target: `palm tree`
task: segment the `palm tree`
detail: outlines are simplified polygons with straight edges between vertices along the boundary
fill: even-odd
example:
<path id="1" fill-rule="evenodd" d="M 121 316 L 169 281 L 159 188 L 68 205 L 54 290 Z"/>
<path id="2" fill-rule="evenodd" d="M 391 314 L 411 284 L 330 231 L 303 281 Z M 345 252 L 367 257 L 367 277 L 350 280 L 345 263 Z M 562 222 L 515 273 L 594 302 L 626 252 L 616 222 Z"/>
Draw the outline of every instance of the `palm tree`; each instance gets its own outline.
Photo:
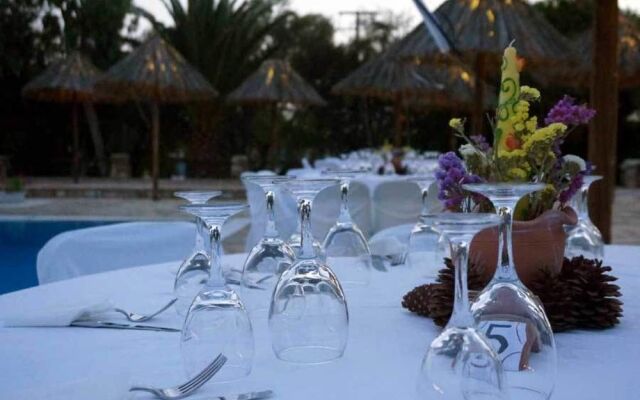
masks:
<path id="1" fill-rule="evenodd" d="M 277 47 L 270 34 L 285 24 L 291 14 L 280 7 L 282 0 L 189 0 L 185 7 L 181 0 L 162 0 L 173 21 L 173 26 L 165 27 L 146 11 L 138 8 L 138 12 L 150 21 L 156 31 L 162 35 L 224 95 L 232 90 L 266 59 L 273 55 Z M 228 168 L 227 157 L 223 156 L 225 141 L 215 137 L 216 127 L 220 125 L 224 115 L 223 104 L 208 103 L 191 107 L 190 115 L 195 131 L 190 138 L 190 158 L 192 170 L 202 174 L 215 168 L 219 172 Z M 213 158 L 214 153 L 220 156 Z"/>

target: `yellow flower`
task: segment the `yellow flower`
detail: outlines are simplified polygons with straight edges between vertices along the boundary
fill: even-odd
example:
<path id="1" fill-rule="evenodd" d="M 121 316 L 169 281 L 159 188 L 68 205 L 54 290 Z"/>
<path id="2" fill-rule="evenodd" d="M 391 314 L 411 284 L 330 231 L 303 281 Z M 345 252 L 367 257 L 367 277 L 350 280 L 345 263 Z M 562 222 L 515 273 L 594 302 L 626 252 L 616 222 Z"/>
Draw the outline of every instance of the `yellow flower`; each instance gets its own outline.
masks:
<path id="1" fill-rule="evenodd" d="M 520 98 L 524 100 L 533 101 L 535 101 L 540 99 L 540 93 L 538 89 L 527 86 L 521 86 L 520 91 Z"/>
<path id="2" fill-rule="evenodd" d="M 517 131 L 521 131 L 525 129 L 525 124 L 521 122 L 518 122 L 514 124 L 514 129 Z"/>
<path id="3" fill-rule="evenodd" d="M 526 126 L 526 130 L 530 132 L 535 132 L 537 128 L 537 117 L 533 116 L 535 117 L 531 117 L 525 124 Z"/>
<path id="4" fill-rule="evenodd" d="M 452 118 L 449 122 L 449 126 L 455 130 L 458 131 L 462 131 L 464 127 L 463 121 L 459 118 Z"/>
<path id="5" fill-rule="evenodd" d="M 507 177 L 511 179 L 511 180 L 522 181 L 526 179 L 527 179 L 528 175 L 527 171 L 523 170 L 525 169 L 514 167 L 516 168 L 512 168 L 507 171 Z"/>

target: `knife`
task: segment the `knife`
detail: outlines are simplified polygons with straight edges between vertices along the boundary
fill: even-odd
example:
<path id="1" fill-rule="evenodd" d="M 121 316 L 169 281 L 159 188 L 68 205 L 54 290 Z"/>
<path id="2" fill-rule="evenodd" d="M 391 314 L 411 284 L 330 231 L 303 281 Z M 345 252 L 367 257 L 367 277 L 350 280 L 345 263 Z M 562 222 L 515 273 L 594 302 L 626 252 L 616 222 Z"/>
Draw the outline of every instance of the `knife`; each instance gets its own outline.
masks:
<path id="1" fill-rule="evenodd" d="M 273 391 L 269 390 L 265 391 L 255 392 L 233 395 L 227 395 L 214 397 L 209 400 L 255 400 L 268 398 L 273 396 Z"/>
<path id="2" fill-rule="evenodd" d="M 69 325 L 73 327 L 94 328 L 106 328 L 110 329 L 133 330 L 143 330 L 161 332 L 181 332 L 181 330 L 172 328 L 156 326 L 131 324 L 110 322 L 104 321 L 74 321 Z"/>

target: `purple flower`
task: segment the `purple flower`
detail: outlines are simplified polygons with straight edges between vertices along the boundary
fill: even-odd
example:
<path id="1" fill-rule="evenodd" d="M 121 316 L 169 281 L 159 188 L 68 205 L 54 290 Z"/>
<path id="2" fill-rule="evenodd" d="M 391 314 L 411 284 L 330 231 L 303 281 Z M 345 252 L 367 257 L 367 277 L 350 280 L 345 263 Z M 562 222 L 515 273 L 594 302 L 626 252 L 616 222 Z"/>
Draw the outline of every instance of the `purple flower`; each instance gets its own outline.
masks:
<path id="1" fill-rule="evenodd" d="M 575 99 L 567 95 L 566 95 L 552 107 L 545 119 L 545 124 L 548 125 L 554 123 L 562 123 L 568 126 L 573 126 L 586 124 L 595 116 L 596 112 L 594 109 L 589 108 L 586 104 L 580 105 L 575 105 Z"/>
<path id="2" fill-rule="evenodd" d="M 488 153 L 491 149 L 491 147 L 484 136 L 479 134 L 480 135 L 476 135 L 470 136 L 470 138 L 478 149 L 483 152 Z"/>
<path id="3" fill-rule="evenodd" d="M 435 176 L 439 187 L 438 199 L 443 203 L 446 209 L 453 210 L 458 210 L 460 206 L 467 196 L 468 193 L 462 189 L 462 184 L 469 183 L 478 183 L 482 182 L 482 178 L 476 175 L 468 174 L 461 159 L 453 152 L 449 152 L 442 155 L 438 158 L 438 168 L 435 172 Z"/>
<path id="4" fill-rule="evenodd" d="M 564 204 L 568 203 L 575 194 L 579 191 L 582 186 L 584 182 L 584 176 L 592 174 L 593 170 L 593 164 L 587 161 L 585 170 L 581 171 L 573 177 L 569 184 L 567 188 L 559 194 L 558 199 L 560 203 Z"/>

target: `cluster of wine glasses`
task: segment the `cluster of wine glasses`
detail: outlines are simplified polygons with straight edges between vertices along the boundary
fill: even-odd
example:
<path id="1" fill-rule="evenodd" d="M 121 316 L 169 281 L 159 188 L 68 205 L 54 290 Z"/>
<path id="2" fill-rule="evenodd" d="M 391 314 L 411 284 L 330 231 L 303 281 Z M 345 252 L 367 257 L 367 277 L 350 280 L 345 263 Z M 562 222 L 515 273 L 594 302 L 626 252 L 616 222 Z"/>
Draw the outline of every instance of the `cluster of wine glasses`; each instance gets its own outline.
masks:
<path id="1" fill-rule="evenodd" d="M 282 360 L 301 363 L 322 363 L 341 357 L 347 345 L 349 317 L 346 298 L 339 276 L 348 284 L 364 285 L 369 282 L 371 256 L 366 237 L 351 218 L 348 207 L 348 194 L 351 180 L 359 176 L 362 171 L 327 171 L 322 177 L 301 179 L 270 175 L 245 175 L 243 181 L 260 186 L 264 193 L 266 204 L 266 223 L 263 237 L 251 250 L 243 266 L 238 291 L 231 286 L 222 269 L 222 227 L 229 218 L 249 208 L 245 203 L 207 203 L 211 199 L 220 195 L 220 191 L 198 192 L 179 192 L 175 195 L 190 202 L 179 209 L 195 216 L 196 236 L 194 249 L 181 265 L 175 278 L 176 312 L 185 317 L 181 340 L 181 351 L 187 374 L 191 376 L 204 368 L 215 354 L 224 353 L 228 359 L 224 369 L 213 379 L 219 382 L 241 378 L 250 373 L 254 351 L 252 323 L 267 319 L 273 351 Z M 311 212 L 314 200 L 321 191 L 333 187 L 341 198 L 340 214 L 322 244 L 313 237 L 311 229 Z M 297 200 L 299 218 L 297 231 L 286 241 L 282 239 L 276 223 L 275 206 L 278 195 L 286 191 Z M 328 264 L 336 265 L 335 272 Z"/>
<path id="2" fill-rule="evenodd" d="M 483 195 L 492 202 L 497 214 L 467 213 L 442 213 L 429 216 L 431 227 L 447 237 L 455 267 L 455 288 L 453 313 L 444 331 L 432 342 L 422 363 L 418 383 L 418 391 L 423 398 L 470 399 L 548 399 L 551 395 L 555 384 L 556 370 L 556 350 L 552 329 L 541 302 L 519 279 L 513 262 L 512 229 L 514 208 L 519 199 L 543 188 L 542 184 L 470 184 L 462 186 L 467 190 Z M 470 304 L 467 285 L 467 267 L 472 237 L 479 231 L 490 228 L 498 230 L 499 262 L 493 278 Z"/>

